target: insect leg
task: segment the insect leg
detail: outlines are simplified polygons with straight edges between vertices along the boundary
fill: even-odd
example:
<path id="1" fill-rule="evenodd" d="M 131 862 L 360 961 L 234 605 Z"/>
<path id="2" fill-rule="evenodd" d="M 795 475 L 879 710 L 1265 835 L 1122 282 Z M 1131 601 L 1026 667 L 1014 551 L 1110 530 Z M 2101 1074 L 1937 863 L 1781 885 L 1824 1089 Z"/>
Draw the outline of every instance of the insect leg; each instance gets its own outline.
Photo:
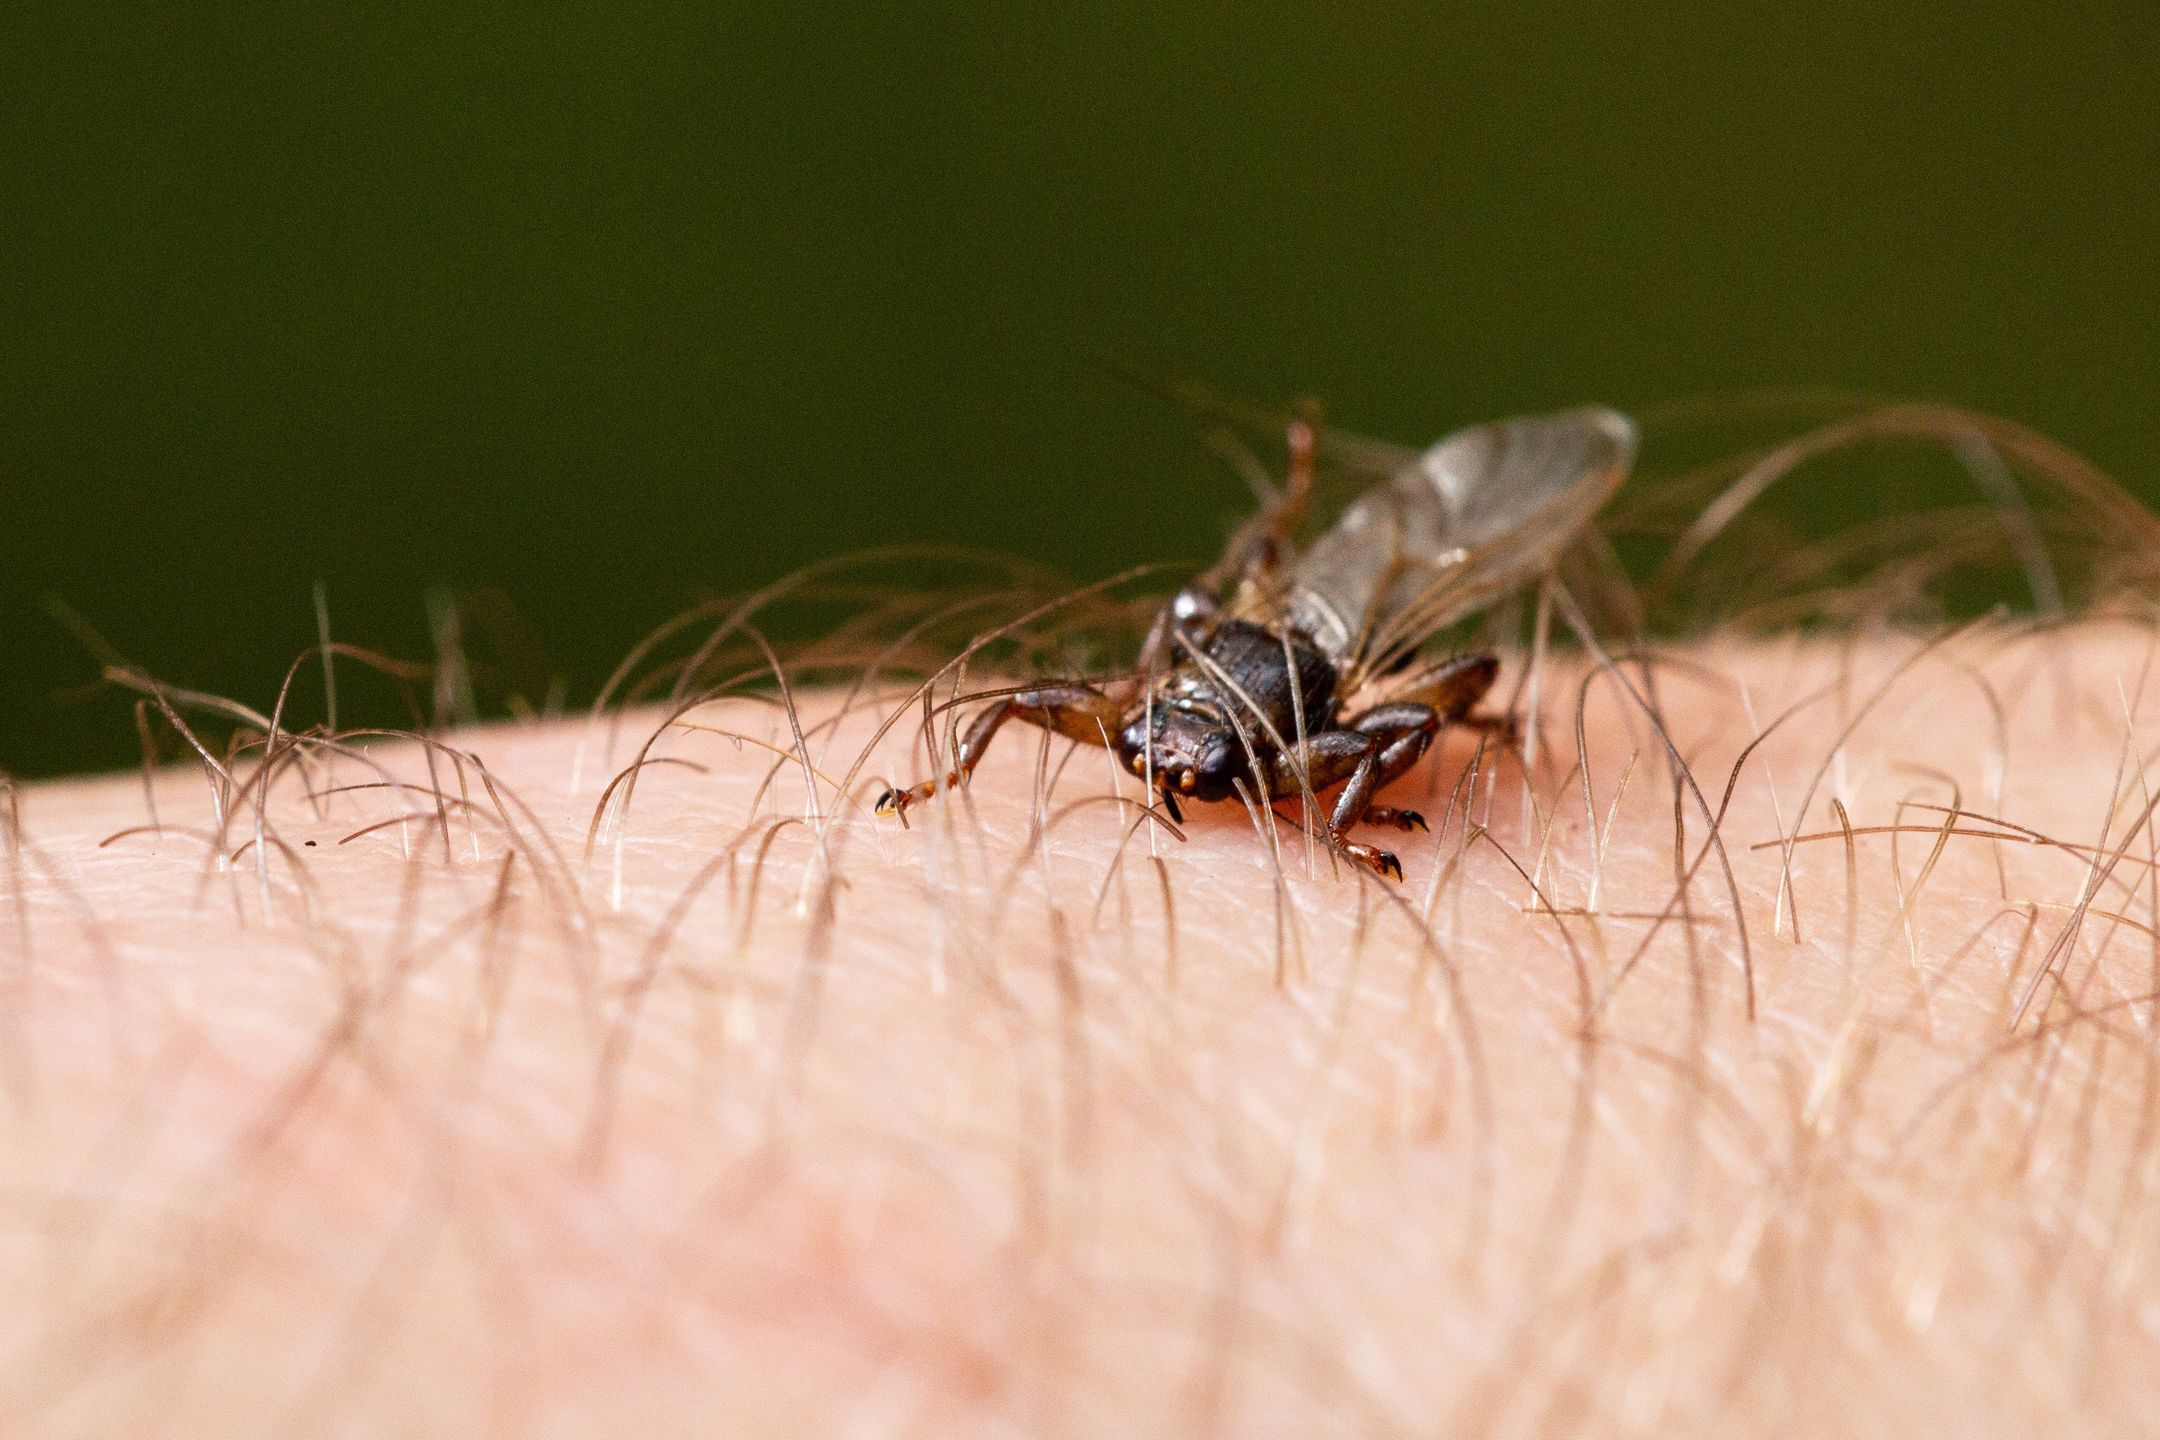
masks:
<path id="1" fill-rule="evenodd" d="M 1247 609 L 1271 596 L 1275 573 L 1292 553 L 1292 541 L 1307 516 L 1315 479 L 1317 432 L 1313 419 L 1303 415 L 1293 419 L 1287 427 L 1288 472 L 1284 489 L 1260 515 L 1241 526 L 1212 575 L 1218 582 L 1235 578 L 1241 603 Z"/>
<path id="2" fill-rule="evenodd" d="M 1349 838 L 1348 829 L 1363 820 L 1421 829 L 1425 821 L 1414 812 L 1372 806 L 1373 794 L 1414 765 L 1439 727 L 1439 716 L 1430 707 L 1408 703 L 1377 707 L 1353 727 L 1321 731 L 1309 736 L 1295 758 L 1277 757 L 1271 778 L 1278 791 L 1295 787 L 1301 767 L 1306 781 L 1315 792 L 1346 781 L 1326 827 L 1329 840 L 1341 853 L 1384 876 L 1401 877 L 1401 864 L 1391 852 Z"/>
<path id="3" fill-rule="evenodd" d="M 1220 591 L 1234 579 L 1241 601 L 1252 602 L 1256 594 L 1265 592 L 1273 575 L 1290 553 L 1290 542 L 1307 516 L 1314 484 L 1317 435 L 1313 419 L 1302 415 L 1289 423 L 1287 434 L 1289 462 L 1286 486 L 1261 513 L 1241 525 L 1216 563 L 1182 588 L 1157 614 L 1144 641 L 1135 669 L 1145 680 L 1170 664 L 1175 638 L 1180 635 L 1197 644 L 1213 630 L 1221 611 Z"/>
<path id="4" fill-rule="evenodd" d="M 960 743 L 955 765 L 942 782 L 947 789 L 957 785 L 975 769 L 993 737 L 1008 719 L 1016 718 L 1079 742 L 1108 748 L 1120 727 L 1125 703 L 1086 685 L 1072 684 L 1019 692 L 989 704 L 972 719 Z M 893 813 L 904 821 L 907 808 L 930 797 L 940 787 L 937 780 L 927 780 L 911 787 L 887 790 L 875 803 L 876 814 Z"/>
<path id="5" fill-rule="evenodd" d="M 1317 793 L 1351 777 L 1375 749 L 1375 737 L 1355 729 L 1338 728 L 1313 731 L 1292 755 L 1279 754 L 1270 758 L 1268 776 L 1271 793 L 1278 797 L 1300 792 L 1302 782 Z"/>
<path id="6" fill-rule="evenodd" d="M 1339 798 L 1330 825 L 1339 834 L 1358 822 L 1388 825 L 1404 830 L 1429 828 L 1419 812 L 1372 803 L 1377 793 L 1416 765 L 1445 721 L 1440 711 L 1423 703 L 1399 701 L 1378 706 L 1355 719 L 1353 727 L 1374 739 L 1374 749 L 1369 761 L 1355 773 Z"/>
<path id="7" fill-rule="evenodd" d="M 1181 632 L 1196 643 L 1213 629 L 1220 607 L 1214 591 L 1202 580 L 1195 580 L 1184 587 L 1157 613 L 1143 644 L 1135 668 L 1143 686 L 1171 663 L 1173 637 Z"/>
<path id="8" fill-rule="evenodd" d="M 1305 520 L 1314 487 L 1318 429 L 1311 415 L 1300 415 L 1289 422 L 1286 434 L 1288 470 L 1284 491 L 1263 517 L 1264 552 L 1254 558 L 1270 566 L 1279 562 L 1290 541 Z"/>
<path id="9" fill-rule="evenodd" d="M 1489 653 L 1474 653 L 1455 657 L 1443 662 L 1397 695 L 1394 701 L 1368 712 L 1368 716 L 1377 715 L 1396 704 L 1411 703 L 1430 707 L 1444 724 L 1466 723 L 1468 712 L 1489 692 L 1497 677 L 1499 665 L 1497 657 Z M 1366 716 L 1355 722 L 1363 729 Z"/>
<path id="10" fill-rule="evenodd" d="M 1345 814 L 1360 786 L 1355 776 L 1338 805 L 1335 822 L 1339 828 L 1360 819 L 1371 824 L 1390 825 L 1406 830 L 1430 828 L 1417 811 L 1371 803 L 1371 797 L 1420 760 L 1434 735 L 1446 725 L 1481 725 L 1506 730 L 1509 721 L 1472 716 L 1467 712 L 1491 689 L 1498 672 L 1498 658 L 1483 652 L 1448 659 L 1396 698 L 1366 711 L 1347 722 L 1355 729 L 1384 739 L 1369 785 L 1363 788 L 1364 808 Z"/>

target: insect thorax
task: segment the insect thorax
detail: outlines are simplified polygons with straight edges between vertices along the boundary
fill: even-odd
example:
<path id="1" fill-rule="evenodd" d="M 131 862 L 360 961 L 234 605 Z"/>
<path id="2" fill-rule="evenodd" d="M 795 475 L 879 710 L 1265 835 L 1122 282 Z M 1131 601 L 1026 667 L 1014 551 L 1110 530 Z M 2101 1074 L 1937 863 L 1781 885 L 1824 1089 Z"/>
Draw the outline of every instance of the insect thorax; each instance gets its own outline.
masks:
<path id="1" fill-rule="evenodd" d="M 1223 725 L 1234 715 L 1245 716 L 1250 729 L 1289 732 L 1300 709 L 1308 729 L 1324 724 L 1337 679 L 1335 668 L 1324 656 L 1300 641 L 1246 620 L 1229 620 L 1219 626 L 1201 649 L 1201 656 L 1172 671 L 1157 688 L 1157 703 L 1204 715 Z M 1251 725 L 1252 718 L 1265 719 L 1266 725 Z"/>

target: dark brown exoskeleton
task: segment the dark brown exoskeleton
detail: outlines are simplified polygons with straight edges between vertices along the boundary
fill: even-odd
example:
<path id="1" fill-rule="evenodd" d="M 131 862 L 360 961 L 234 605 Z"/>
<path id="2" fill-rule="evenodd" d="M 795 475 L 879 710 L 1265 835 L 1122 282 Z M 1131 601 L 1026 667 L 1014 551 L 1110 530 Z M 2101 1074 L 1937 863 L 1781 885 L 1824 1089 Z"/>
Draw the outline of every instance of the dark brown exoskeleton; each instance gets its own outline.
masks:
<path id="1" fill-rule="evenodd" d="M 1074 682 L 1027 690 L 988 704 L 969 724 L 945 786 L 967 777 L 1004 721 L 1015 717 L 1079 742 L 1112 748 L 1180 820 L 1179 800 L 1221 801 L 1242 790 L 1258 802 L 1343 787 L 1326 820 L 1325 835 L 1340 852 L 1384 875 L 1401 877 L 1396 856 L 1348 835 L 1359 822 L 1424 829 L 1417 813 L 1375 803 L 1378 792 L 1417 764 L 1443 726 L 1464 722 L 1498 675 L 1498 657 L 1474 652 L 1419 666 L 1416 651 L 1428 637 L 1550 568 L 1626 475 L 1635 453 L 1635 427 L 1625 415 L 1599 407 L 1472 426 L 1441 441 L 1352 502 L 1335 523 L 1300 553 L 1292 546 L 1312 492 L 1315 440 L 1309 424 L 1290 425 L 1290 484 L 1236 536 L 1219 564 L 1182 590 L 1157 618 L 1132 679 L 1110 691 Z M 900 815 L 935 792 L 937 781 L 883 794 L 876 809 Z M 1388 696 L 1354 711 L 1346 703 L 1386 677 Z"/>

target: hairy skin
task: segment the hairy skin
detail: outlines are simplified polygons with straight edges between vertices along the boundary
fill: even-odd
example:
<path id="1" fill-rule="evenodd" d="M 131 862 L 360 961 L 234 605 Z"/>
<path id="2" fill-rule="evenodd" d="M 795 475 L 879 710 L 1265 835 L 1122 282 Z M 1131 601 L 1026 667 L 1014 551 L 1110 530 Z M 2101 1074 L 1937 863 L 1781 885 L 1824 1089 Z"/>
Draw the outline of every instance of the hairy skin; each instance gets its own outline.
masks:
<path id="1" fill-rule="evenodd" d="M 257 847 L 253 795 L 233 793 L 223 840 L 201 767 L 160 774 L 152 817 L 134 776 L 27 788 L 0 864 L 0 1165 L 1 1411 L 19 1435 L 1722 1435 L 2142 1433 L 2158 1422 L 2160 1184 L 2160 876 L 2147 757 L 2160 742 L 2154 630 L 2096 619 L 2072 628 L 1674 650 L 1653 668 L 1547 664 L 1530 769 L 1459 733 L 1386 798 L 1424 811 L 1436 833 L 1401 838 L 1402 886 L 1336 863 L 1285 823 L 1268 842 L 1236 805 L 1195 808 L 1180 840 L 1130 805 L 1138 782 L 1060 740 L 1008 746 L 905 830 L 867 814 L 869 796 L 924 764 L 904 719 L 843 799 L 758 743 L 797 753 L 790 724 L 770 703 L 714 702 L 662 737 L 587 841 L 597 805 L 657 718 L 457 733 L 434 760 L 399 742 L 311 762 L 314 787 L 406 781 L 309 799 L 298 767 L 280 769 Z M 832 697 L 799 696 L 810 759 L 837 782 L 874 728 L 870 709 L 821 731 Z"/>

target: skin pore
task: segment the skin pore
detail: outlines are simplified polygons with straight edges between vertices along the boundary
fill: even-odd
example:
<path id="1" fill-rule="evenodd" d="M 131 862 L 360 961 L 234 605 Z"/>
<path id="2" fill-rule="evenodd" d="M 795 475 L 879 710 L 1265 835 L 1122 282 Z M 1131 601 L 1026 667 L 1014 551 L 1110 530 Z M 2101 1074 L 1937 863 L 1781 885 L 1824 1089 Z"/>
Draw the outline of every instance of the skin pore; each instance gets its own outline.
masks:
<path id="1" fill-rule="evenodd" d="M 21 1435 L 1837 1435 L 2146 1433 L 2160 1348 L 2160 844 L 2158 628 L 2127 610 L 2049 627 L 1993 621 L 1914 634 L 1675 645 L 1603 666 L 1581 653 L 1504 654 L 1500 692 L 1521 696 L 1525 753 L 1453 731 L 1386 798 L 1424 811 L 1432 833 L 1390 837 L 1406 878 L 1383 881 L 1236 805 L 1194 806 L 1174 833 L 1102 752 L 1021 731 L 902 828 L 868 812 L 879 790 L 927 771 L 905 688 L 853 699 L 825 689 L 624 716 L 285 747 L 264 794 L 261 756 L 9 791 L 0 821 L 0 1172 L 5 1184 L 0 1410 Z M 882 715 L 902 716 L 851 779 Z"/>

